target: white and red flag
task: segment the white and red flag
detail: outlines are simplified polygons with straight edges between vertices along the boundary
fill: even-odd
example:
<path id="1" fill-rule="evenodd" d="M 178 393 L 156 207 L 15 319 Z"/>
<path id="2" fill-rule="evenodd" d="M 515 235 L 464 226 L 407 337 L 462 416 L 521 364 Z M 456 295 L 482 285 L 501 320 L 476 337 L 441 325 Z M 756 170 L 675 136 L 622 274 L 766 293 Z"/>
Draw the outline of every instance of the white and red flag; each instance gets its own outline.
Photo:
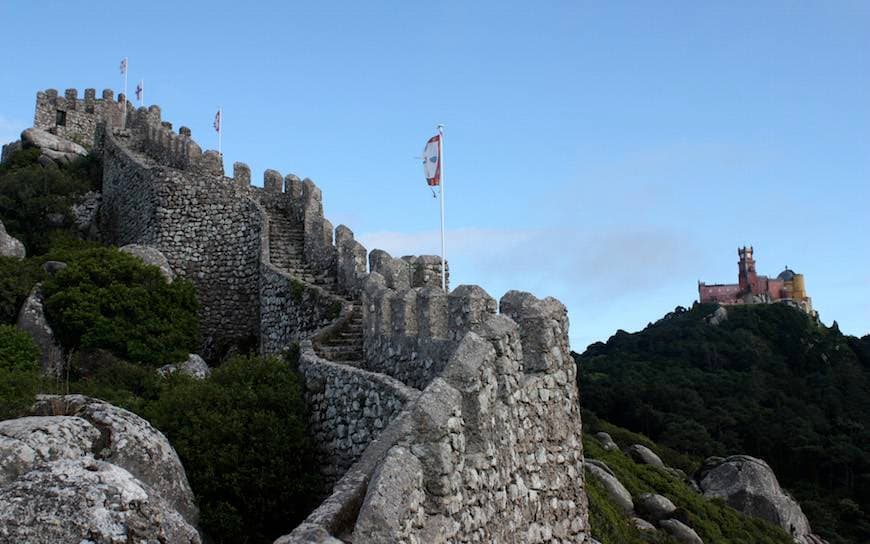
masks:
<path id="1" fill-rule="evenodd" d="M 441 182 L 441 136 L 438 134 L 429 139 L 424 149 L 423 155 L 424 173 L 429 186 L 439 186 Z"/>
<path id="2" fill-rule="evenodd" d="M 216 132 L 221 133 L 221 123 L 222 111 L 219 109 L 216 113 L 214 119 L 213 126 L 216 131 Z"/>

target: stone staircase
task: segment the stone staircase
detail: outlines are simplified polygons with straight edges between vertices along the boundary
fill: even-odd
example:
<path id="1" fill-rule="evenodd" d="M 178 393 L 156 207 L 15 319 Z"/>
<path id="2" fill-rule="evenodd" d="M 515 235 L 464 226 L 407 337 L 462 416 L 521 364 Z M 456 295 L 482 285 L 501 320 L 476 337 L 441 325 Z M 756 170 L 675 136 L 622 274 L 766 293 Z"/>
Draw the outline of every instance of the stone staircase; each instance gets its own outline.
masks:
<path id="1" fill-rule="evenodd" d="M 315 269 L 305 262 L 303 253 L 304 243 L 304 232 L 302 226 L 293 222 L 282 213 L 275 211 L 270 211 L 270 259 L 273 264 L 302 281 L 319 286 L 330 292 L 335 293 L 336 289 L 336 278 L 325 273 L 318 273 Z"/>
<path id="2" fill-rule="evenodd" d="M 294 277 L 306 283 L 316 285 L 337 296 L 346 298 L 338 292 L 337 279 L 329 274 L 317 272 L 312 266 L 305 262 L 303 250 L 304 246 L 304 232 L 301 224 L 295 223 L 279 210 L 269 210 L 270 221 L 269 228 L 270 259 L 273 265 L 288 272 Z M 315 342 L 315 350 L 319 356 L 327 360 L 360 367 L 364 359 L 362 313 L 359 301 L 352 301 L 353 305 L 351 317 L 340 330 L 322 342 Z"/>
<path id="3" fill-rule="evenodd" d="M 315 345 L 315 349 L 320 357 L 332 361 L 354 366 L 361 366 L 364 361 L 363 336 L 363 328 L 361 310 L 359 302 L 354 302 L 350 319 L 339 331 L 323 341 Z"/>

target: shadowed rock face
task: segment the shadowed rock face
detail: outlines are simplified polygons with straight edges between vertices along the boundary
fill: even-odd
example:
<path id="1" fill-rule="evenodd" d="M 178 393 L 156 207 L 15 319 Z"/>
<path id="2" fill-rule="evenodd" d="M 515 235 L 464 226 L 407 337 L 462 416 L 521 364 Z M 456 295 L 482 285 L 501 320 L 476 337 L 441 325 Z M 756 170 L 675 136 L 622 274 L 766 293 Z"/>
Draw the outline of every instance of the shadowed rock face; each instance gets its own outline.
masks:
<path id="1" fill-rule="evenodd" d="M 631 513 L 634 509 L 634 504 L 631 495 L 616 477 L 606 471 L 596 464 L 591 464 L 587 462 L 585 466 L 586 470 L 603 485 L 611 500 L 625 513 Z"/>
<path id="2" fill-rule="evenodd" d="M 648 448 L 642 445 L 636 444 L 629 447 L 626 451 L 636 463 L 652 465 L 660 468 L 664 468 L 664 464 L 658 456 Z"/>
<path id="3" fill-rule="evenodd" d="M 40 364 L 43 374 L 50 376 L 59 376 L 63 363 L 63 351 L 55 337 L 53 331 L 46 318 L 43 305 L 44 301 L 41 286 L 37 285 L 31 292 L 20 310 L 17 322 L 18 328 L 29 333 L 40 350 Z"/>
<path id="4" fill-rule="evenodd" d="M 685 544 L 704 544 L 702 540 L 693 529 L 679 521 L 674 519 L 667 519 L 659 522 L 659 526 L 677 540 Z"/>
<path id="5" fill-rule="evenodd" d="M 98 400 L 78 395 L 40 397 L 32 410 L 38 415 L 0 422 L 0 542 L 168 542 L 186 544 L 200 544 L 200 538 L 195 527 L 197 514 L 192 492 L 177 456 L 165 437 L 144 420 L 127 411 Z"/>
<path id="6" fill-rule="evenodd" d="M 798 503 L 784 492 L 780 487 L 773 471 L 763 460 L 738 454 L 724 459 L 707 459 L 705 471 L 701 473 L 699 484 L 704 495 L 711 498 L 716 497 L 724 499 L 729 505 L 745 514 L 765 519 L 781 527 L 799 542 L 818 542 L 818 538 L 811 534 L 811 528 Z"/>
<path id="7" fill-rule="evenodd" d="M 11 257 L 19 259 L 23 259 L 26 255 L 26 251 L 22 242 L 8 234 L 1 220 L 0 223 L 0 256 L 7 257 Z"/>
<path id="8" fill-rule="evenodd" d="M 658 494 L 650 493 L 644 493 L 639 496 L 635 502 L 637 510 L 648 520 L 652 521 L 656 521 L 668 518 L 676 511 L 676 506 L 668 498 Z"/>

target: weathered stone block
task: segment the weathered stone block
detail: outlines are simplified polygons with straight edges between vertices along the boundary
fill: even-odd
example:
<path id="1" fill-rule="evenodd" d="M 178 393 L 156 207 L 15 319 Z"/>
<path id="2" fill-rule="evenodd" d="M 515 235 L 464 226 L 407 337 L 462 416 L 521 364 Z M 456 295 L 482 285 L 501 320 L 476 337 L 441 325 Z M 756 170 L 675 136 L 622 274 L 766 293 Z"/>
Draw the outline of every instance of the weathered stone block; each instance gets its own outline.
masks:
<path id="1" fill-rule="evenodd" d="M 233 167 L 233 177 L 236 185 L 243 188 L 250 187 L 251 183 L 251 172 L 250 168 L 247 164 L 240 162 L 234 162 Z"/>
<path id="2" fill-rule="evenodd" d="M 277 170 L 267 169 L 264 173 L 264 191 L 272 193 L 280 193 L 282 189 L 282 183 L 283 179 L 281 175 Z"/>
<path id="3" fill-rule="evenodd" d="M 524 367 L 526 371 L 535 372 L 549 371 L 565 366 L 570 357 L 567 338 L 568 325 L 566 308 L 555 298 L 538 299 L 529 293 L 517 291 L 510 291 L 501 298 L 501 312 L 516 321 L 520 327 L 523 349 Z"/>
<path id="4" fill-rule="evenodd" d="M 423 338 L 447 338 L 448 334 L 448 297 L 446 293 L 438 287 L 430 287 L 417 290 L 417 301 L 418 329 L 419 335 Z"/>
<path id="5" fill-rule="evenodd" d="M 449 335 L 451 339 L 458 340 L 462 338 L 466 332 L 478 330 L 481 325 L 492 315 L 496 314 L 497 308 L 496 301 L 481 287 L 474 285 L 461 285 L 448 295 Z"/>

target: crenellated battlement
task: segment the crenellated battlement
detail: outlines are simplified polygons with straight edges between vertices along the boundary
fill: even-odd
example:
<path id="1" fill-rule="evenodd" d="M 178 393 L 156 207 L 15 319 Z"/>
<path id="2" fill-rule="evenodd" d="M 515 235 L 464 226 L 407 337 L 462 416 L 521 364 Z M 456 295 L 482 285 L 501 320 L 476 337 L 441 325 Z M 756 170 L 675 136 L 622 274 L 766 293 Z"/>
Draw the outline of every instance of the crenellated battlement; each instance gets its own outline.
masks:
<path id="1" fill-rule="evenodd" d="M 48 89 L 37 93 L 34 120 L 34 127 L 38 128 L 80 144 L 87 148 L 93 147 L 97 127 L 101 122 L 113 127 L 120 127 L 122 122 L 125 103 L 129 114 L 133 106 L 126 102 L 122 93 L 115 101 L 113 91 L 109 89 L 102 90 L 101 98 L 96 98 L 96 90 L 92 88 L 85 89 L 83 98 L 79 98 L 78 89 L 65 89 L 64 95 L 60 95 L 56 89 Z"/>
<path id="2" fill-rule="evenodd" d="M 331 536 L 350 535 L 355 543 L 432 541 L 459 542 L 579 542 L 585 539 L 587 524 L 576 369 L 569 350 L 567 311 L 559 301 L 510 290 L 499 302 L 477 285 L 461 285 L 452 291 L 441 289 L 442 259 L 432 255 L 394 257 L 380 249 L 369 252 L 346 225 L 335 226 L 325 217 L 322 191 L 313 180 L 267 168 L 261 188 L 252 186 L 251 167 L 239 161 L 232 165 L 232 178 L 225 175 L 222 155 L 199 146 L 186 126 L 174 131 L 157 106 L 135 109 L 105 90 L 100 100 L 90 88 L 81 100 L 72 88 L 62 96 L 52 89 L 38 94 L 35 125 L 64 137 L 85 139 L 103 159 L 101 229 L 110 243 L 151 245 L 163 252 L 175 272 L 196 285 L 204 340 L 202 355 L 216 361 L 232 347 L 258 340 L 261 354 L 277 354 L 298 341 L 311 427 L 323 456 L 322 472 L 336 483 L 333 495 L 291 534 L 276 541 L 282 544 L 331 541 Z M 353 357 L 339 356 L 350 344 Z"/>

